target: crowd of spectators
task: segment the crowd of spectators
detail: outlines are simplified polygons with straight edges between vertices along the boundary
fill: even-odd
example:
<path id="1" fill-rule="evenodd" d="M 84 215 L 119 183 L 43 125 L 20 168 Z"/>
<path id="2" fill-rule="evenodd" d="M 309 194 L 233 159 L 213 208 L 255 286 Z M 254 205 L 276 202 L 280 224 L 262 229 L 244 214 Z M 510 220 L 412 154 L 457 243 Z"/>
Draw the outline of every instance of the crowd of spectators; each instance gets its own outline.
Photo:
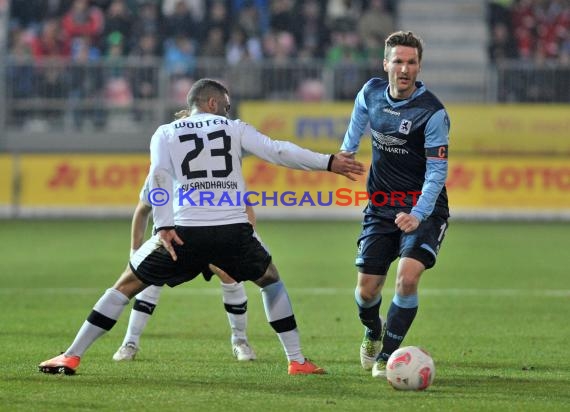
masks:
<path id="1" fill-rule="evenodd" d="M 548 61 L 570 64 L 570 1 L 566 0 L 494 0 L 489 3 L 489 19 L 490 35 L 489 58 L 496 63 L 500 63 L 505 60 L 514 59 L 539 62 Z"/>
<path id="2" fill-rule="evenodd" d="M 16 97 L 24 97 L 39 93 L 46 98 L 68 96 L 79 101 L 91 98 L 88 112 L 79 107 L 74 113 L 78 127 L 84 114 L 90 113 L 97 125 L 105 123 L 97 102 L 129 105 L 130 101 L 157 97 L 157 62 L 175 86 L 185 87 L 195 78 L 208 73 L 197 73 L 200 61 L 213 58 L 223 60 L 227 76 L 233 67 L 259 62 L 270 62 L 275 66 L 292 61 L 299 62 L 318 59 L 335 66 L 372 61 L 377 62 L 382 57 L 384 37 L 394 29 L 395 0 L 109 0 L 16 0 L 11 3 L 8 60 L 14 63 L 31 61 L 36 68 L 17 65 L 9 82 L 14 88 L 12 94 Z M 323 92 L 313 80 L 299 85 L 301 98 L 314 99 L 322 98 Z M 52 58 L 63 59 L 67 63 L 43 72 L 38 80 L 38 67 Z M 115 71 L 103 75 L 81 68 L 103 66 L 107 69 L 117 62 Z M 251 81 L 240 81 L 244 97 L 248 97 L 245 85 L 258 86 L 259 80 L 252 76 Z M 135 62 L 135 68 L 121 71 L 119 62 Z M 278 85 L 269 86 L 270 91 L 279 90 Z M 138 120 L 143 113 L 134 113 Z"/>
<path id="3" fill-rule="evenodd" d="M 495 0 L 488 3 L 488 20 L 490 33 L 489 52 L 489 59 L 497 67 L 498 77 L 498 101 L 543 102 L 570 102 L 570 32 L 570 0 Z"/>

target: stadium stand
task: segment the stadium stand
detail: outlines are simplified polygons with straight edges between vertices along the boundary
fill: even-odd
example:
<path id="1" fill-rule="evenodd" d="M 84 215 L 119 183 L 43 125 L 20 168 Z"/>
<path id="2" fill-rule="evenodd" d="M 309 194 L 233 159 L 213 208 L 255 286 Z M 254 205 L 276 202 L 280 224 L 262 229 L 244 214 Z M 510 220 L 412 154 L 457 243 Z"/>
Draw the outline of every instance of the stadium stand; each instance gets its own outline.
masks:
<path id="1" fill-rule="evenodd" d="M 430 50 L 425 61 L 424 81 L 447 102 L 519 101 L 524 102 L 566 102 L 570 99 L 568 87 L 570 54 L 570 8 L 566 0 L 439 0 L 427 2 L 419 0 L 305 0 L 163 0 L 34 0 L 9 2 L 3 54 L 7 56 L 0 73 L 5 78 L 2 126 L 10 130 L 40 131 L 53 130 L 123 130 L 128 125 L 133 127 L 165 120 L 181 103 L 179 87 L 186 87 L 199 77 L 215 77 L 232 84 L 236 108 L 243 99 L 294 100 L 352 100 L 364 80 L 377 73 L 383 50 L 383 37 L 397 27 L 420 32 Z"/>

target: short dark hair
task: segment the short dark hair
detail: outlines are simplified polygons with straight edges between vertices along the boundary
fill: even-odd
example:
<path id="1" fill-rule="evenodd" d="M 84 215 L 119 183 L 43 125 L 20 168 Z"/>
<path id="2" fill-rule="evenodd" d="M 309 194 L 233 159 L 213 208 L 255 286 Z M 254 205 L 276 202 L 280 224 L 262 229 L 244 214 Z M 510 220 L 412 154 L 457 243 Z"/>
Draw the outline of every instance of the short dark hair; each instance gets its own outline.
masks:
<path id="1" fill-rule="evenodd" d="M 384 57 L 387 58 L 392 48 L 399 46 L 405 46 L 415 48 L 418 50 L 418 56 L 420 62 L 422 60 L 423 48 L 423 41 L 420 37 L 415 35 L 410 31 L 399 31 L 391 34 L 386 38 L 385 42 L 385 46 Z"/>
<path id="2" fill-rule="evenodd" d="M 193 84 L 190 90 L 187 95 L 187 103 L 189 108 L 195 105 L 199 100 L 206 101 L 211 97 L 215 95 L 220 95 L 229 94 L 228 90 L 223 84 L 218 81 L 211 79 L 205 78 L 197 81 Z"/>

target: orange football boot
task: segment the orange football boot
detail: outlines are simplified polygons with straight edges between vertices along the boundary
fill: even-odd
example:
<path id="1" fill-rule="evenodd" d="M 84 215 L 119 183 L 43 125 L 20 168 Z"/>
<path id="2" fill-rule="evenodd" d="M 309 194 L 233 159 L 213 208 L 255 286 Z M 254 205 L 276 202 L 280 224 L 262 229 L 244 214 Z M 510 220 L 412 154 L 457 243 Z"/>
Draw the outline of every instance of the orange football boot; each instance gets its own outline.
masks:
<path id="1" fill-rule="evenodd" d="M 79 366 L 80 362 L 80 356 L 67 356 L 63 353 L 53 358 L 40 363 L 38 367 L 40 372 L 52 374 L 60 374 L 71 375 L 75 374 L 76 370 Z"/>
<path id="2" fill-rule="evenodd" d="M 288 375 L 313 374 L 324 374 L 327 372 L 323 368 L 319 367 L 310 361 L 305 357 L 305 362 L 301 363 L 296 361 L 291 361 L 288 366 Z"/>

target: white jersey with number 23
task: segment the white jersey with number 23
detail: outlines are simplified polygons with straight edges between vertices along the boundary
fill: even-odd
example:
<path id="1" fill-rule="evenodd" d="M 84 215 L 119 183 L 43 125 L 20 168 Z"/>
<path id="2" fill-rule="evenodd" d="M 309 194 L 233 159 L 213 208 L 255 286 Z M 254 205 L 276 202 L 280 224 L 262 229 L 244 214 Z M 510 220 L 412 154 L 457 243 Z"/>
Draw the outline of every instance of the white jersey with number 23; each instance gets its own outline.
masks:
<path id="1" fill-rule="evenodd" d="M 200 113 L 159 127 L 152 137 L 150 146 L 151 164 L 149 175 L 149 195 L 153 206 L 153 219 L 157 228 L 180 226 L 212 226 L 248 222 L 245 210 L 244 195 L 246 191 L 242 170 L 242 155 L 249 153 L 269 162 L 291 168 L 305 170 L 326 170 L 331 155 L 316 153 L 298 146 L 290 142 L 273 140 L 245 122 L 207 113 Z M 161 203 L 152 202 L 154 195 Z"/>

